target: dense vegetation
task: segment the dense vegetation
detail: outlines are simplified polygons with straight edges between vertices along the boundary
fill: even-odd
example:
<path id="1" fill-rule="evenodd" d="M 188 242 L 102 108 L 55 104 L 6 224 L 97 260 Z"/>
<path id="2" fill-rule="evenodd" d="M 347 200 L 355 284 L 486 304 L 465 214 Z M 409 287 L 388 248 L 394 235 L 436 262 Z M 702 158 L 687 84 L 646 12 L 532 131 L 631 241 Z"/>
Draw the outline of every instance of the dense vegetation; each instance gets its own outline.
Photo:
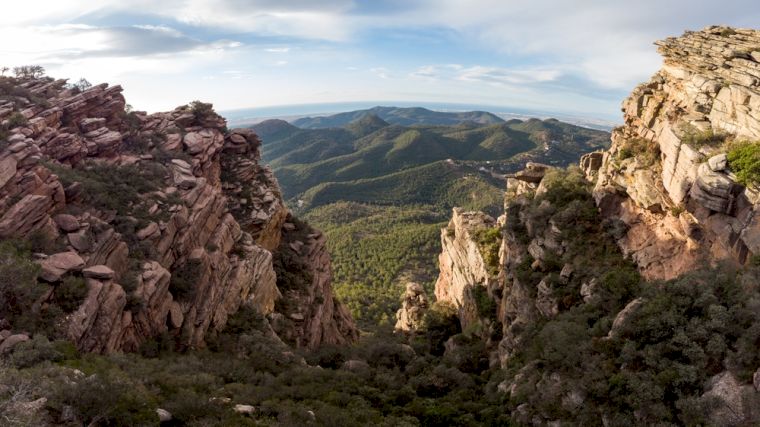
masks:
<path id="1" fill-rule="evenodd" d="M 736 175 L 738 182 L 746 186 L 757 185 L 760 181 L 760 143 L 756 142 L 741 141 L 732 144 L 727 154 L 729 165 L 731 169 Z"/>
<path id="2" fill-rule="evenodd" d="M 264 121 L 253 128 L 263 139 L 262 156 L 272 165 L 291 207 L 316 227 L 325 231 L 333 259 L 334 287 L 364 328 L 391 322 L 406 281 L 416 280 L 430 289 L 437 274 L 437 256 L 440 251 L 440 228 L 448 221 L 453 207 L 484 211 L 497 217 L 503 209 L 503 178 L 498 174 L 513 171 L 529 159 L 558 164 L 576 162 L 580 154 L 605 146 L 609 137 L 606 133 L 577 127 L 554 120 L 505 121 L 487 113 L 437 113 L 422 109 L 376 108 L 297 122 L 303 129 L 280 120 Z M 497 268 L 498 256 L 490 240 L 485 247 L 491 270 Z"/>
<path id="3" fill-rule="evenodd" d="M 545 178 L 547 191 L 532 199 L 513 200 L 504 232 L 510 241 L 522 244 L 552 226 L 558 229 L 567 249 L 561 254 L 548 254 L 539 271 L 524 263 L 513 267 L 514 279 L 529 285 L 556 274 L 567 263 L 576 268 L 568 281 L 551 280 L 552 296 L 560 302 L 557 316 L 536 319 L 524 327 L 503 369 L 489 368 L 488 352 L 495 350 L 471 331 L 460 331 L 455 309 L 437 303 L 425 314 L 424 327 L 412 337 L 390 335 L 386 326 L 351 347 L 325 347 L 313 353 L 294 351 L 273 338 L 263 317 L 246 307 L 231 318 L 224 332 L 208 338 L 208 349 L 178 353 L 168 336 L 144 344 L 139 354 L 103 356 L 78 354 L 71 344 L 61 340 L 34 302 L 47 287 L 36 282 L 37 269 L 25 247 L 6 241 L 0 250 L 0 315 L 16 328 L 31 332 L 33 340 L 16 345 L 0 365 L 0 409 L 7 425 L 43 425 L 48 422 L 75 425 L 156 425 L 158 407 L 172 413 L 171 425 L 334 425 L 441 426 L 518 425 L 559 420 L 579 425 L 649 425 L 706 425 L 710 411 L 723 403 L 703 392 L 713 377 L 729 372 L 746 385 L 760 364 L 760 268 L 752 265 L 740 270 L 723 267 L 701 270 L 667 282 L 645 283 L 613 242 L 618 225 L 601 221 L 581 171 L 573 169 L 567 172 L 552 172 Z M 435 223 L 421 208 L 414 213 L 346 203 L 339 209 L 314 210 L 314 219 L 336 228 L 354 224 L 353 232 L 370 229 L 382 219 L 403 218 L 394 228 Z M 498 306 L 480 286 L 474 296 L 480 317 L 493 317 Z M 72 279 L 54 292 L 62 300 L 81 298 L 81 284 Z M 759 421 L 757 394 L 741 391 L 753 420 Z M 28 402 L 44 396 L 40 411 L 27 410 L 17 402 Z M 625 320 L 612 327 L 617 315 L 633 301 L 638 301 Z M 596 282 L 593 293 L 584 297 L 578 288 L 592 279 Z M 392 242 L 376 234 L 367 241 L 380 244 Z M 485 234 L 479 237 L 486 248 L 496 239 Z M 308 232 L 308 226 L 299 222 L 295 234 Z M 252 411 L 235 410 L 235 405 L 253 405 Z M 53 303 L 61 311 L 70 303 Z M 385 251 L 407 250 L 404 244 Z M 369 275 L 372 270 L 344 274 Z"/>
<path id="4" fill-rule="evenodd" d="M 350 348 L 325 348 L 304 358 L 268 337 L 261 319 L 253 310 L 244 309 L 231 319 L 225 332 L 210 341 L 208 350 L 176 354 L 160 339 L 144 346 L 142 353 L 108 356 L 80 355 L 65 341 L 50 342 L 42 336 L 16 346 L 6 365 L 0 367 L 0 405 L 5 425 L 36 425 L 53 422 L 75 425 L 106 425 L 117 426 L 154 425 L 158 424 L 157 407 L 169 411 L 174 419 L 169 425 L 279 426 L 351 426 L 374 425 L 390 426 L 505 425 L 507 418 L 493 389 L 484 397 L 482 388 L 494 379 L 495 372 L 481 370 L 473 360 L 484 357 L 482 347 L 475 344 L 465 349 L 469 357 L 457 358 L 439 355 L 442 341 L 457 332 L 456 319 L 442 309 L 428 315 L 429 332 L 409 346 L 392 335 L 378 335 Z M 46 398 L 42 411 L 23 411 L 14 406 L 15 401 L 36 399 L 41 396 Z M 234 411 L 235 405 L 252 405 L 255 409 L 249 413 Z"/>
<path id="5" fill-rule="evenodd" d="M 440 251 L 440 229 L 445 223 L 447 217 L 425 206 L 383 207 L 344 202 L 340 202 L 318 208 L 308 213 L 305 218 L 312 224 L 327 234 L 334 275 L 333 286 L 337 294 L 363 328 L 392 324 L 406 281 L 415 281 L 424 284 L 430 292 L 437 273 L 437 256 Z"/>

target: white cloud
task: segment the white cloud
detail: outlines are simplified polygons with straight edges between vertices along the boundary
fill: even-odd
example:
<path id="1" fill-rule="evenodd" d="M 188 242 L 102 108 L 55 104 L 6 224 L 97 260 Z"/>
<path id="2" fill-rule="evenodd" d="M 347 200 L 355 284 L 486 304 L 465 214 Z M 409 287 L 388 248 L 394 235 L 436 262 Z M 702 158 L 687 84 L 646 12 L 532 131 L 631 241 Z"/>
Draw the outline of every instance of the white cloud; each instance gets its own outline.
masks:
<path id="1" fill-rule="evenodd" d="M 523 68 L 511 68 L 476 65 L 467 67 L 457 64 L 448 64 L 444 65 L 430 65 L 422 66 L 410 73 L 410 77 L 420 79 L 432 81 L 443 80 L 457 80 L 467 82 L 487 83 L 493 85 L 514 85 L 549 82 L 556 80 L 563 74 L 560 70 L 544 68 L 527 69 Z"/>

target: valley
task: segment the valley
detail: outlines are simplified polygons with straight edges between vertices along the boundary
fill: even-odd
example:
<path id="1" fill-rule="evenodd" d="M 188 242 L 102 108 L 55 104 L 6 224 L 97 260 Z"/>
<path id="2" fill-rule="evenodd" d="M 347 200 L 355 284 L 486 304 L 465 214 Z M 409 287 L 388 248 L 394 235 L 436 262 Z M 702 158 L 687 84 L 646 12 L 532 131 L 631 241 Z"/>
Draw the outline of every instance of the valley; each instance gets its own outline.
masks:
<path id="1" fill-rule="evenodd" d="M 437 257 L 441 250 L 437 231 L 446 223 L 454 207 L 482 211 L 497 216 L 502 209 L 506 175 L 518 171 L 528 160 L 562 167 L 577 162 L 582 154 L 608 147 L 609 134 L 564 123 L 553 119 L 505 120 L 486 112 L 445 113 L 419 108 L 376 107 L 369 109 L 316 118 L 303 118 L 290 123 L 280 120 L 268 120 L 251 127 L 262 139 L 262 159 L 271 166 L 292 209 L 326 233 L 333 261 L 335 291 L 351 310 L 354 317 L 365 330 L 391 325 L 399 303 L 398 299 L 408 282 L 420 282 L 431 292 L 437 273 Z"/>

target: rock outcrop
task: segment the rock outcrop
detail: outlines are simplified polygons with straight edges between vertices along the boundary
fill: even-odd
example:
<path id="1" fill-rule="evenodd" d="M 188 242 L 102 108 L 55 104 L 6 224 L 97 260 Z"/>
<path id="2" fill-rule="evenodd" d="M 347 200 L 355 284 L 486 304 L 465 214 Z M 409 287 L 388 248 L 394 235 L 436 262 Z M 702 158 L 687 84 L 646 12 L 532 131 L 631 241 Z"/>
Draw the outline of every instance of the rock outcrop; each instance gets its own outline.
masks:
<path id="1" fill-rule="evenodd" d="M 439 263 L 440 273 L 435 285 L 435 295 L 437 300 L 450 303 L 460 311 L 459 315 L 462 327 L 466 328 L 478 320 L 478 311 L 473 299 L 473 292 L 482 291 L 486 292 L 497 283 L 496 277 L 498 273 L 488 265 L 476 236 L 479 231 L 499 228 L 496 221 L 491 217 L 481 212 L 467 212 L 455 207 L 450 223 L 441 230 L 442 251 L 439 257 Z"/>
<path id="2" fill-rule="evenodd" d="M 22 95 L 0 103 L 0 122 L 4 133 L 0 142 L 0 237 L 48 242 L 39 257 L 43 279 L 55 287 L 65 276 L 83 276 L 88 292 L 80 307 L 63 320 L 67 336 L 82 350 L 99 352 L 132 351 L 149 339 L 168 332 L 183 347 L 203 347 L 205 337 L 224 328 L 228 317 L 244 303 L 255 307 L 264 314 L 273 314 L 281 291 L 277 288 L 272 253 L 279 245 L 287 212 L 276 180 L 268 168 L 260 165 L 259 139 L 250 129 L 227 130 L 225 120 L 214 113 L 209 104 L 196 103 L 165 113 L 126 112 L 121 86 L 98 85 L 82 91 L 66 86 L 64 80 L 43 79 L 9 80 Z M 297 301 L 307 311 L 319 297 L 330 302 L 314 317 L 319 325 L 297 330 L 298 338 L 315 347 L 323 342 L 355 339 L 356 331 L 346 311 L 335 314 L 324 239 L 314 241 L 303 255 L 320 275 L 309 290 L 310 299 Z"/>
<path id="3" fill-rule="evenodd" d="M 604 217 L 621 219 L 629 229 L 617 240 L 625 252 L 631 255 L 647 278 L 672 278 L 692 269 L 706 260 L 728 260 L 742 264 L 752 255 L 760 254 L 760 216 L 758 190 L 737 184 L 720 142 L 726 139 L 758 141 L 760 134 L 760 31 L 714 27 L 709 27 L 701 31 L 689 32 L 680 37 L 666 39 L 657 43 L 665 65 L 648 82 L 637 87 L 623 104 L 625 125 L 613 131 L 613 146 L 604 154 L 593 153 L 584 158 L 582 165 L 587 174 L 596 184 L 595 197 Z"/>
<path id="4" fill-rule="evenodd" d="M 402 303 L 401 307 L 396 314 L 397 321 L 394 328 L 397 332 L 412 333 L 422 327 L 424 316 L 429 306 L 427 295 L 421 284 L 412 282 L 407 284 L 405 292 L 402 298 Z"/>

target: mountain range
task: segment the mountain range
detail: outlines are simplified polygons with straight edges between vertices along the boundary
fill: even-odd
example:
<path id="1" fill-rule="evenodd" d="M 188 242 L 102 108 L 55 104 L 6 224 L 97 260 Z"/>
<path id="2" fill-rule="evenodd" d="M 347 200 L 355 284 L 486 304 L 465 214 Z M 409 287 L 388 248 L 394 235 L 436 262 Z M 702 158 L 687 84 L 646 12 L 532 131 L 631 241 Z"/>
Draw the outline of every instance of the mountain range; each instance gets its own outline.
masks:
<path id="1" fill-rule="evenodd" d="M 291 209 L 327 234 L 332 257 L 336 291 L 363 328 L 371 328 L 392 318 L 405 281 L 418 281 L 431 290 L 437 271 L 436 255 L 441 249 L 436 234 L 455 206 L 497 215 L 502 210 L 505 176 L 520 169 L 528 160 L 560 166 L 576 163 L 582 154 L 608 147 L 609 133 L 564 123 L 554 119 L 503 120 L 490 113 L 479 111 L 456 113 L 437 112 L 422 108 L 376 107 L 323 117 L 297 120 L 291 123 L 273 118 L 251 127 L 262 140 L 261 157 L 272 167 Z"/>

